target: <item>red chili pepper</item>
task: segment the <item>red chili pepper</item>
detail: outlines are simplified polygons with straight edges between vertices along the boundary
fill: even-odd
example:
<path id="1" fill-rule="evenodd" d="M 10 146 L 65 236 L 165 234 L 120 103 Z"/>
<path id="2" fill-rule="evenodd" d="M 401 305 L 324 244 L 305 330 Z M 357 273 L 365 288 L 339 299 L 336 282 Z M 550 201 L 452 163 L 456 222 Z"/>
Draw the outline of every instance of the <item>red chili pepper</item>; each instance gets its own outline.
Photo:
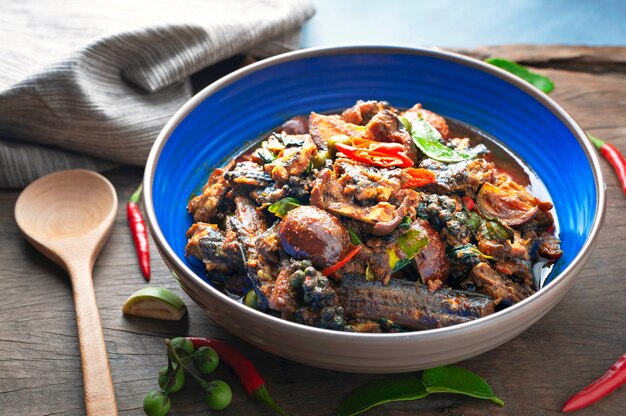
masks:
<path id="1" fill-rule="evenodd" d="M 572 412 L 588 406 L 606 396 L 626 382 L 626 354 L 624 354 L 614 363 L 604 375 L 570 398 L 564 405 L 562 409 L 563 412 Z"/>
<path id="2" fill-rule="evenodd" d="M 626 161 L 624 157 L 618 149 L 610 143 L 607 143 L 600 139 L 590 134 L 587 134 L 589 138 L 596 148 L 600 150 L 600 152 L 604 157 L 612 166 L 617 175 L 619 181 L 622 187 L 624 195 L 626 195 Z"/>
<path id="3" fill-rule="evenodd" d="M 134 242 L 140 267 L 143 275 L 146 281 L 150 282 L 150 265 L 149 244 L 146 226 L 138 205 L 139 200 L 142 190 L 142 186 L 141 184 L 129 199 L 127 205 L 127 218 Z"/>
<path id="4" fill-rule="evenodd" d="M 436 175 L 431 171 L 426 169 L 420 168 L 408 168 L 404 171 L 408 173 L 412 178 L 404 182 L 403 187 L 419 187 L 427 185 L 436 181 Z"/>
<path id="5" fill-rule="evenodd" d="M 363 245 L 358 245 L 346 255 L 344 259 L 333 265 L 328 267 L 320 272 L 325 276 L 330 276 L 342 267 L 354 257 L 361 249 Z"/>
<path id="6" fill-rule="evenodd" d="M 471 198 L 467 196 L 465 196 L 461 198 L 467 210 L 470 211 L 474 208 L 475 204 L 474 200 Z"/>
<path id="7" fill-rule="evenodd" d="M 234 371 L 247 394 L 265 404 L 282 416 L 288 416 L 288 413 L 284 410 L 272 399 L 267 390 L 266 383 L 260 375 L 253 364 L 241 353 L 225 342 L 217 339 L 196 337 L 187 337 L 193 344 L 195 348 L 205 346 L 213 348 L 218 354 L 221 361 L 225 363 Z"/>
<path id="8" fill-rule="evenodd" d="M 403 168 L 413 166 L 412 160 L 406 155 L 404 146 L 398 143 L 386 143 L 370 141 L 365 139 L 355 139 L 357 145 L 351 146 L 340 143 L 335 144 L 336 148 L 350 158 L 363 163 L 384 168 L 398 167 Z"/>

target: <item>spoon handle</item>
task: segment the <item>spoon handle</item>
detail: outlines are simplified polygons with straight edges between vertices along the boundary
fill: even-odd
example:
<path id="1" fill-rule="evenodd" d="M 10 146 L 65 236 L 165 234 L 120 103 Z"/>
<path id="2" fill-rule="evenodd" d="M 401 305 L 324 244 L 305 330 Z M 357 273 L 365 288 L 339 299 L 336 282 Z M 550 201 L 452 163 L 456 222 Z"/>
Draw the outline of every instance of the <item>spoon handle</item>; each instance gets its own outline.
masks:
<path id="1" fill-rule="evenodd" d="M 117 408 L 101 323 L 92 280 L 91 266 L 86 261 L 68 267 L 72 283 L 77 322 L 79 343 L 81 356 L 86 412 L 88 416 L 100 416 L 117 415 Z"/>

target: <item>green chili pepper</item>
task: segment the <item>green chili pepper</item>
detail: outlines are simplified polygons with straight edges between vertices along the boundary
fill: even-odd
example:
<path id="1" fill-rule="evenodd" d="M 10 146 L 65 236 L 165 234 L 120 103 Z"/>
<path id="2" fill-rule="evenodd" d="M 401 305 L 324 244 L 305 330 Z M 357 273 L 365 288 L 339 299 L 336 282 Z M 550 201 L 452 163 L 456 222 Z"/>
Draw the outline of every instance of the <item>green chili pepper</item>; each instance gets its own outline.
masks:
<path id="1" fill-rule="evenodd" d="M 477 154 L 453 149 L 443 144 L 441 134 L 425 120 L 421 118 L 410 123 L 410 133 L 414 143 L 428 157 L 435 160 L 446 163 L 454 163 L 476 158 Z"/>
<path id="2" fill-rule="evenodd" d="M 350 392 L 342 401 L 337 410 L 337 416 L 352 416 L 363 412 L 375 406 L 390 402 L 413 400 L 421 399 L 433 393 L 453 393 L 466 395 L 481 399 L 489 400 L 503 407 L 503 401 L 498 398 L 483 378 L 468 370 L 453 366 L 445 366 L 423 371 L 422 379 L 415 377 L 404 377 L 397 379 L 380 379 L 369 381 Z"/>
<path id="3" fill-rule="evenodd" d="M 292 197 L 288 197 L 280 200 L 276 202 L 269 206 L 268 211 L 276 215 L 277 217 L 282 218 L 291 210 L 301 206 L 300 202 L 296 199 Z"/>
<path id="4" fill-rule="evenodd" d="M 389 265 L 393 272 L 397 271 L 408 265 L 411 261 L 422 249 L 428 245 L 429 241 L 428 237 L 424 232 L 415 229 L 411 229 L 397 239 L 395 243 L 386 250 L 389 257 Z"/>
<path id="5" fill-rule="evenodd" d="M 515 62 L 501 58 L 495 57 L 486 59 L 485 62 L 498 67 L 521 78 L 547 94 L 551 92 L 554 88 L 553 82 L 547 77 L 531 71 Z"/>

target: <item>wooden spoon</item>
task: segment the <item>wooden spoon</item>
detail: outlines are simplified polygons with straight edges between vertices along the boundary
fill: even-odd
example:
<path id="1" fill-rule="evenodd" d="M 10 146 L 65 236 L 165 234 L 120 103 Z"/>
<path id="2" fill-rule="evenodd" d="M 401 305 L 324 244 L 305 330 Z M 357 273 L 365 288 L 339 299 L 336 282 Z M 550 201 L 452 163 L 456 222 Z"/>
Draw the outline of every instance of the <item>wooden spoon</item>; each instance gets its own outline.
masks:
<path id="1" fill-rule="evenodd" d="M 46 256 L 67 270 L 72 284 L 76 314 L 83 375 L 85 404 L 88 415 L 117 415 L 117 409 L 104 340 L 92 279 L 92 271 L 95 260 L 109 235 L 117 208 L 117 196 L 114 188 L 109 181 L 97 173 L 85 170 L 67 170 L 50 174 L 33 182 L 20 194 L 15 207 L 16 222 L 27 240 Z"/>

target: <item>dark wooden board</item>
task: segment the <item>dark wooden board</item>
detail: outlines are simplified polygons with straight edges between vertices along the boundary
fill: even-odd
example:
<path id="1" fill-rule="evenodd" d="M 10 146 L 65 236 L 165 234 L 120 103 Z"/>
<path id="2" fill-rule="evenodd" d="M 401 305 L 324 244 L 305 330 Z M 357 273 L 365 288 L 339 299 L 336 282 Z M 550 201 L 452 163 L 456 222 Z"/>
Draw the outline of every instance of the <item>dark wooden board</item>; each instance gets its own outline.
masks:
<path id="1" fill-rule="evenodd" d="M 608 164 L 602 160 L 607 185 L 608 207 L 605 223 L 597 247 L 570 293 L 544 318 L 521 335 L 500 347 L 459 364 L 483 375 L 506 404 L 504 408 L 471 398 L 437 395 L 420 401 L 391 404 L 369 411 L 370 415 L 556 415 L 567 397 L 603 373 L 626 349 L 626 214 L 626 201 Z M 121 306 L 129 293 L 146 286 L 139 272 L 125 218 L 124 206 L 121 201 L 113 231 L 95 267 L 94 278 L 120 415 L 140 415 L 143 396 L 148 390 L 156 389 L 156 370 L 166 363 L 162 338 L 185 334 L 206 335 L 226 339 L 252 359 L 266 379 L 271 393 L 292 415 L 332 415 L 343 395 L 366 380 L 383 376 L 341 373 L 313 368 L 285 360 L 254 348 L 222 330 L 182 292 L 152 247 L 153 284 L 167 286 L 183 296 L 189 308 L 189 315 L 183 322 L 171 323 L 121 316 Z M 18 192 L 0 190 L 0 415 L 84 415 L 81 372 L 70 286 L 64 272 L 33 249 L 20 235 L 13 217 L 13 209 Z M 556 88 L 552 96 L 569 111 L 586 130 L 613 143 L 626 153 L 626 48 L 587 48 L 508 46 L 470 51 L 480 57 L 494 55 L 514 58 L 538 68 L 554 80 Z M 214 375 L 229 382 L 234 392 L 233 404 L 219 415 L 272 415 L 265 408 L 247 397 L 234 376 L 227 369 L 221 368 Z M 208 414 L 198 389 L 190 382 L 183 392 L 173 396 L 172 415 Z M 125 200 L 141 180 L 141 169 L 126 167 L 105 174 L 116 187 L 120 201 Z M 579 415 L 626 415 L 626 386 L 618 391 Z"/>

